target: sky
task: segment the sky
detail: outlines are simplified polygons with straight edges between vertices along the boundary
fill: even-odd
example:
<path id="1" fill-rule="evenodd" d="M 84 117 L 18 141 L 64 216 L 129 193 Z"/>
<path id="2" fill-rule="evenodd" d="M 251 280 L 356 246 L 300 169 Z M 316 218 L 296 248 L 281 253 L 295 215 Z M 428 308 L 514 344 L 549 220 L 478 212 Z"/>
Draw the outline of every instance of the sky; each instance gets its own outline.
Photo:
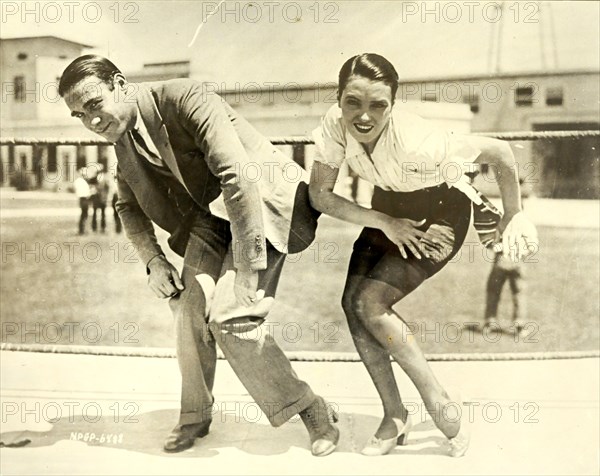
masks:
<path id="1" fill-rule="evenodd" d="M 598 69 L 600 65 L 600 2 L 502 2 L 502 10 L 497 9 L 497 2 L 319 1 L 227 1 L 219 5 L 219 1 L 110 1 L 35 2 L 2 1 L 2 38 L 42 35 L 52 35 L 95 46 L 90 52 L 106 55 L 125 72 L 139 70 L 144 63 L 191 60 L 193 78 L 218 82 L 230 89 L 237 83 L 291 83 L 307 84 L 334 82 L 341 64 L 352 55 L 364 52 L 374 52 L 384 55 L 396 66 L 401 78 L 408 79 L 508 72 L 539 71 L 574 69 Z"/>

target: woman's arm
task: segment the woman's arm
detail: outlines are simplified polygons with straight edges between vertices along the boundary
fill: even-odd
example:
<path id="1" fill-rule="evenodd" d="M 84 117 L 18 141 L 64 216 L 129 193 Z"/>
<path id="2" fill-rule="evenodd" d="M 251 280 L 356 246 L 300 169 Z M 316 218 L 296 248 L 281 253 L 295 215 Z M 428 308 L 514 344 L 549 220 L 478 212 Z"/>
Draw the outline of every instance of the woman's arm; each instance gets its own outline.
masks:
<path id="1" fill-rule="evenodd" d="M 536 228 L 526 217 L 522 211 L 521 194 L 517 169 L 513 152 L 507 142 L 485 137 L 467 136 L 466 140 L 475 147 L 481 150 L 481 153 L 475 161 L 477 163 L 491 165 L 494 169 L 497 182 L 500 190 L 504 211 L 503 217 L 498 227 L 498 231 L 502 234 L 503 253 L 505 257 L 510 257 L 513 261 L 517 261 L 537 246 L 538 241 Z"/>
<path id="2" fill-rule="evenodd" d="M 503 203 L 504 215 L 501 224 L 501 231 L 509 223 L 513 216 L 522 211 L 521 195 L 518 177 L 518 172 L 513 152 L 507 142 L 486 137 L 468 136 L 466 138 L 471 145 L 481 150 L 481 153 L 475 161 L 476 163 L 489 165 L 493 168 L 500 191 Z"/>
<path id="3" fill-rule="evenodd" d="M 334 193 L 333 191 L 340 169 L 315 161 L 313 166 L 309 188 L 309 195 L 311 204 L 316 210 L 342 220 L 367 227 L 380 229 L 398 246 L 404 258 L 408 258 L 404 246 L 411 250 L 414 255 L 420 259 L 419 246 L 419 239 L 425 234 L 416 228 L 422 225 L 424 221 L 418 222 L 411 220 L 394 218 L 380 212 L 362 207 Z"/>

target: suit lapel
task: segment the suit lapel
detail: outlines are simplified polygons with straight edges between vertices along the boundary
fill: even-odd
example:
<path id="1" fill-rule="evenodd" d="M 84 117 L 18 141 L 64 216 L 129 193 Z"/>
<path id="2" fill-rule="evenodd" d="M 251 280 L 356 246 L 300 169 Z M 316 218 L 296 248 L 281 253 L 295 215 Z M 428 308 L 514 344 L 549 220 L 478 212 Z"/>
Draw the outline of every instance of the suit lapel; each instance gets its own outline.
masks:
<path id="1" fill-rule="evenodd" d="M 115 143 L 115 150 L 118 160 L 120 172 L 126 181 L 131 184 L 137 184 L 140 177 L 145 177 L 147 174 L 139 160 L 146 160 L 141 157 L 134 143 L 129 134 L 126 134 L 122 139 Z"/>
<path id="2" fill-rule="evenodd" d="M 146 159 L 138 153 L 130 136 L 127 134 L 115 144 L 115 152 L 117 156 L 119 165 L 119 171 L 122 177 L 133 191 L 140 206 L 151 219 L 164 229 L 171 231 L 177 227 L 181 214 L 168 198 L 154 176 L 148 171 L 149 165 L 145 163 Z"/>
<path id="3" fill-rule="evenodd" d="M 150 136 L 160 155 L 170 170 L 180 183 L 187 189 L 180 170 L 175 156 L 172 149 L 167 131 L 159 112 L 151 92 L 148 88 L 140 84 L 137 99 L 138 105 L 142 118 Z"/>

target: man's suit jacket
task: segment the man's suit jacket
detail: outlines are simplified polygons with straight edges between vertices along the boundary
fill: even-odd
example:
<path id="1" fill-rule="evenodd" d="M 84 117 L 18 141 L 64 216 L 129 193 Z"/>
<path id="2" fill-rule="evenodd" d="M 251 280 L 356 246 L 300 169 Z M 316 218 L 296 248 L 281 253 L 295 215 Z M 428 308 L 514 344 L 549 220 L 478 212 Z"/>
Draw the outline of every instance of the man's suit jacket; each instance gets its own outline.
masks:
<path id="1" fill-rule="evenodd" d="M 198 208 L 229 219 L 234 243 L 242 249 L 237 267 L 259 270 L 266 267 L 265 238 L 282 253 L 300 252 L 313 241 L 318 214 L 308 204 L 307 172 L 268 141 L 216 94 L 204 92 L 201 83 L 186 78 L 160 82 L 134 84 L 136 94 L 131 100 L 136 101 L 146 128 L 166 166 L 193 199 Z M 118 211 L 126 233 L 136 247 L 141 258 L 146 264 L 162 251 L 156 240 L 152 222 L 172 234 L 177 234 L 184 224 L 184 213 L 173 200 L 162 176 L 146 158 L 139 154 L 128 132 L 115 145 L 118 162 Z M 181 255 L 185 247 L 177 247 L 176 251 Z"/>

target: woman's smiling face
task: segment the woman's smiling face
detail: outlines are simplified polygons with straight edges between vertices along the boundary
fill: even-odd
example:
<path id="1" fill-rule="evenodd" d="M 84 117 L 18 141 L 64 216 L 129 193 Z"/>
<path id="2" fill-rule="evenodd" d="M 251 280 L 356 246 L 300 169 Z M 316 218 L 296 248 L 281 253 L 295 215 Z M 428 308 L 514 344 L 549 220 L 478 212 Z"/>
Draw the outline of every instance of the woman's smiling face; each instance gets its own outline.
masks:
<path id="1" fill-rule="evenodd" d="M 361 144 L 374 145 L 389 121 L 393 103 L 393 99 L 391 95 L 391 87 L 383 81 L 373 81 L 362 76 L 352 75 L 348 81 L 340 99 L 340 104 L 343 120 L 350 134 Z"/>

